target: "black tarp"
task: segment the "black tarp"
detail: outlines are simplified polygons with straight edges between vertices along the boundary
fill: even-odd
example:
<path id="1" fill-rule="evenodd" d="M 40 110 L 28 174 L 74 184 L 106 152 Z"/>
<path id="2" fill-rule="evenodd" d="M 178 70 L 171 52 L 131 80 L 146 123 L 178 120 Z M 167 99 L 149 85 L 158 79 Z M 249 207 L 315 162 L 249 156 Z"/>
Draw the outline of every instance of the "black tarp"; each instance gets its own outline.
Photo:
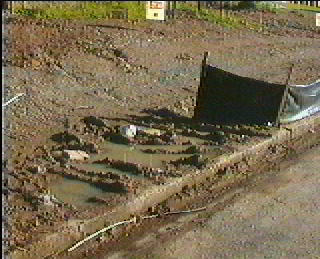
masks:
<path id="1" fill-rule="evenodd" d="M 288 86 L 287 90 L 285 84 L 274 84 L 246 77 L 239 76 L 210 65 L 204 64 L 202 73 L 203 72 L 198 93 L 194 116 L 196 120 L 208 123 L 219 124 L 266 124 L 270 123 L 274 124 L 291 122 L 311 115 L 320 110 L 320 81 L 310 85 L 304 86 Z M 285 102 L 282 108 L 282 102 Z"/>
<path id="2" fill-rule="evenodd" d="M 272 84 L 246 77 L 239 76 L 210 65 L 205 65 L 205 74 L 201 80 L 196 103 L 194 118 L 204 122 L 218 124 L 262 124 L 270 122 L 276 122 L 280 105 L 285 91 L 286 86 L 279 84 Z"/>

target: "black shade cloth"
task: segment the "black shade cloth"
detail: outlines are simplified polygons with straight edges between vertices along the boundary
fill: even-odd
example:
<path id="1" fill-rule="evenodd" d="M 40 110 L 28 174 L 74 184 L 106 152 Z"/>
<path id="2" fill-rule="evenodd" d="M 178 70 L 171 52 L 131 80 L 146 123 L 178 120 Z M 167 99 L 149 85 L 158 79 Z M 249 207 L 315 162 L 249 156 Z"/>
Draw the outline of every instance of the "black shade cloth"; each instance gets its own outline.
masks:
<path id="1" fill-rule="evenodd" d="M 286 85 L 282 84 L 274 84 L 246 77 L 239 76 L 210 65 L 205 65 L 204 68 L 205 73 L 201 80 L 194 114 L 194 118 L 199 121 L 216 124 L 266 124 L 270 123 L 274 124 L 278 122 L 283 123 L 288 123 L 312 115 L 320 110 L 320 81 L 304 86 L 289 86 L 287 93 L 286 92 Z M 285 102 L 283 107 L 280 107 L 285 94 Z M 284 110 L 279 112 L 280 108 Z"/>

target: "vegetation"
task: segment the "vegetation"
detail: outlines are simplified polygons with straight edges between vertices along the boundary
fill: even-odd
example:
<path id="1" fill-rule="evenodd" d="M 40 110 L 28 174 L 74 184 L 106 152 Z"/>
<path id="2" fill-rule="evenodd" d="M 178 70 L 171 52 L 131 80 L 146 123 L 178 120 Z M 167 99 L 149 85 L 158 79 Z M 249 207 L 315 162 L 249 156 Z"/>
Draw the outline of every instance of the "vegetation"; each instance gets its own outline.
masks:
<path id="1" fill-rule="evenodd" d="M 236 5 L 231 8 L 237 10 L 242 9 L 251 9 L 255 8 L 255 5 L 253 1 L 241 1 Z"/>
<path id="2" fill-rule="evenodd" d="M 222 16 L 220 15 L 220 11 L 206 8 L 202 8 L 199 12 L 197 7 L 196 5 L 185 3 L 178 3 L 177 6 L 177 10 L 183 11 L 187 12 L 201 20 L 205 20 L 212 23 L 222 25 L 223 27 L 232 28 L 236 28 L 247 27 L 253 29 L 259 29 L 259 25 L 246 21 L 235 16 L 229 16 L 225 14 Z"/>
<path id="3" fill-rule="evenodd" d="M 77 19 L 84 20 L 103 19 L 107 19 L 111 17 L 113 11 L 128 9 L 128 20 L 145 20 L 145 6 L 143 3 L 139 4 L 136 2 L 103 2 L 99 3 L 93 2 L 72 2 L 68 3 L 48 4 L 39 4 L 37 5 L 31 2 L 24 9 L 22 5 L 16 7 L 15 13 L 25 16 L 42 19 Z"/>
<path id="4" fill-rule="evenodd" d="M 236 11 L 239 10 L 249 10 L 249 9 L 253 10 L 257 10 L 266 11 L 274 13 L 278 13 L 282 11 L 282 9 L 278 7 L 273 3 L 263 2 L 257 1 L 255 4 L 254 1 L 241 1 L 236 5 L 231 6 L 233 7 L 228 7 L 228 9 L 231 9 Z"/>
<path id="5" fill-rule="evenodd" d="M 296 4 L 288 4 L 288 9 L 295 10 L 309 11 L 320 12 L 320 7 L 316 7 L 304 5 Z"/>
<path id="6" fill-rule="evenodd" d="M 277 13 L 281 11 L 281 9 L 280 8 L 275 6 L 275 4 L 264 2 L 259 3 L 259 2 L 257 3 L 255 8 L 258 10 L 268 11 L 273 13 Z"/>
<path id="7" fill-rule="evenodd" d="M 21 6 L 17 6 L 15 13 L 25 16 L 41 19 L 65 19 L 88 20 L 107 19 L 111 17 L 114 11 L 128 10 L 128 19 L 134 21 L 145 20 L 146 16 L 145 3 L 131 2 L 102 2 L 98 3 L 94 2 L 77 2 L 50 4 L 34 4 L 31 2 L 24 8 Z M 246 27 L 252 29 L 259 29 L 260 25 L 249 22 L 236 16 L 221 15 L 219 10 L 215 10 L 206 8 L 201 8 L 200 12 L 195 4 L 177 2 L 177 10 L 183 11 L 199 19 L 230 28 L 237 28 Z"/>

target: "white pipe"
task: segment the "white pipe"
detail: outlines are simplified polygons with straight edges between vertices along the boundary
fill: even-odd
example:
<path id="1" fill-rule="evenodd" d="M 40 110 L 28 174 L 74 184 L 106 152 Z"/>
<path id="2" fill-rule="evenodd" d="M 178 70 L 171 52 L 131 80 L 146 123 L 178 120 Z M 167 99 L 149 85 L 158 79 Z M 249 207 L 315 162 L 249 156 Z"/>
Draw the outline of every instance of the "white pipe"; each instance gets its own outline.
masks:
<path id="1" fill-rule="evenodd" d="M 1 106 L 4 107 L 11 103 L 17 99 L 21 96 L 26 95 L 23 93 L 21 93 L 19 94 L 8 101 Z"/>

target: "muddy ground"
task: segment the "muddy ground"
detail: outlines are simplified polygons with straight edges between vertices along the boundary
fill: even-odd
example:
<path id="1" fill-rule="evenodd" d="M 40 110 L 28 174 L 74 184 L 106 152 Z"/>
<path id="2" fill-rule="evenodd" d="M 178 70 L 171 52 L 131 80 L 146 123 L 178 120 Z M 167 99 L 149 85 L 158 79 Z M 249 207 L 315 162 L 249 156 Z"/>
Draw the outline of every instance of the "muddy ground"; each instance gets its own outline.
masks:
<path id="1" fill-rule="evenodd" d="M 319 146 L 299 157 L 283 164 L 279 171 L 272 171 L 254 177 L 244 185 L 228 193 L 222 198 L 212 203 L 207 204 L 207 211 L 185 215 L 173 216 L 169 219 L 158 220 L 152 223 L 148 222 L 144 232 L 132 232 L 115 251 L 110 251 L 105 255 L 100 255 L 95 258 L 223 258 L 227 257 L 238 258 L 246 257 L 255 258 L 269 257 L 274 258 L 284 257 L 311 258 L 316 258 L 320 255 L 319 246 L 319 202 L 317 198 L 319 194 L 319 151 Z"/>
<path id="2" fill-rule="evenodd" d="M 38 192 L 43 193 L 50 182 L 55 182 L 59 176 L 47 171 L 43 174 L 39 173 L 42 169 L 29 170 L 36 165 L 44 165 L 47 170 L 53 166 L 56 170 L 66 170 L 60 163 L 45 160 L 52 151 L 63 145 L 51 137 L 65 131 L 67 122 L 69 131 L 83 138 L 86 143 L 99 146 L 102 136 L 110 134 L 117 130 L 117 126 L 129 123 L 154 127 L 164 124 L 168 132 L 172 122 L 176 125 L 192 117 L 200 75 L 200 66 L 204 51 L 210 51 L 209 62 L 236 74 L 264 80 L 275 83 L 285 83 L 290 63 L 296 63 L 290 84 L 308 84 L 319 78 L 320 31 L 314 26 L 315 20 L 313 14 L 292 12 L 279 14 L 263 13 L 263 20 L 267 27 L 258 32 L 247 28 L 239 29 L 228 29 L 192 18 L 181 18 L 165 23 L 155 23 L 147 22 L 133 23 L 117 20 L 102 21 L 95 24 L 59 21 L 37 21 L 19 17 L 12 17 L 5 19 L 7 30 L 4 38 L 8 53 L 3 57 L 3 66 L 6 100 L 21 92 L 26 93 L 25 97 L 6 108 L 6 119 L 5 132 L 10 150 L 8 164 L 11 175 L 9 187 L 12 221 L 12 238 L 10 242 L 13 250 L 15 246 L 23 247 L 36 237 L 36 233 L 50 232 L 67 219 L 79 217 L 80 212 L 68 207 L 49 209 L 45 206 L 34 205 L 32 193 Z M 83 119 L 89 116 L 97 117 L 105 123 L 103 132 L 95 132 L 95 128 L 84 130 Z M 107 202 L 111 204 L 126 201 L 123 196 L 117 195 Z M 259 14 L 242 14 L 250 20 L 258 22 L 260 18 Z M 73 168 L 66 169 L 71 172 Z"/>

